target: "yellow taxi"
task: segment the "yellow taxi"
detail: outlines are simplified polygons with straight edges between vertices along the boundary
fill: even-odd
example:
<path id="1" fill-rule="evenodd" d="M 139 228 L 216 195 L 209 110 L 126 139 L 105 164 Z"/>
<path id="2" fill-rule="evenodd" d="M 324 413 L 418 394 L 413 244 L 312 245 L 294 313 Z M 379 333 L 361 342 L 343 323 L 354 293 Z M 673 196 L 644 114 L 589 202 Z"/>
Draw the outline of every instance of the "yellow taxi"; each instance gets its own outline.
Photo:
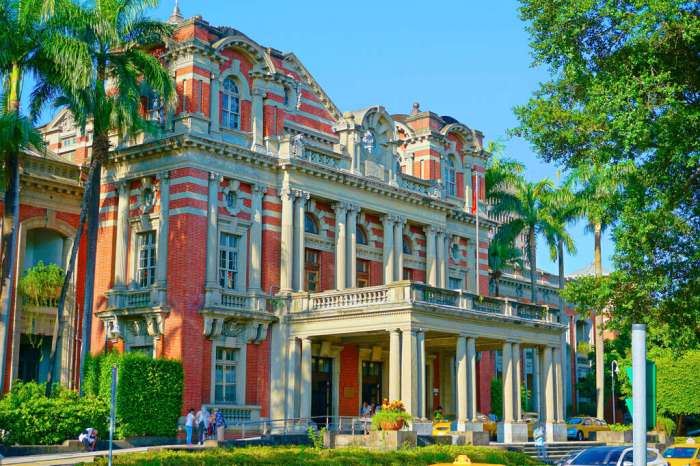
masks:
<path id="1" fill-rule="evenodd" d="M 607 421 L 591 417 L 579 416 L 571 418 L 567 421 L 567 437 L 570 439 L 575 439 L 579 441 L 592 439 L 591 433 L 594 432 L 605 431 L 609 431 L 610 429 L 606 422 Z"/>
<path id="2" fill-rule="evenodd" d="M 433 423 L 432 434 L 434 436 L 442 436 L 450 434 L 452 430 L 452 423 L 449 421 L 437 421 Z"/>
<path id="3" fill-rule="evenodd" d="M 700 466 L 700 444 L 698 444 L 690 437 L 686 443 L 675 444 L 669 447 L 663 452 L 662 456 L 669 466 Z"/>
<path id="4" fill-rule="evenodd" d="M 446 466 L 459 465 L 480 466 L 503 466 L 505 465 L 486 463 L 473 463 L 467 455 L 458 455 L 453 463 L 436 463 L 429 466 Z"/>
<path id="5" fill-rule="evenodd" d="M 525 412 L 522 416 L 523 421 L 527 424 L 528 438 L 534 438 L 533 435 L 534 429 L 537 423 L 538 423 L 539 417 L 538 413 L 532 412 Z"/>
<path id="6" fill-rule="evenodd" d="M 438 420 L 433 423 L 432 434 L 434 436 L 442 436 L 447 435 L 456 430 L 456 422 L 447 420 Z M 496 422 L 492 420 L 487 416 L 482 414 L 477 413 L 477 422 L 483 423 L 483 431 L 488 433 L 490 439 L 496 439 L 497 426 Z"/>

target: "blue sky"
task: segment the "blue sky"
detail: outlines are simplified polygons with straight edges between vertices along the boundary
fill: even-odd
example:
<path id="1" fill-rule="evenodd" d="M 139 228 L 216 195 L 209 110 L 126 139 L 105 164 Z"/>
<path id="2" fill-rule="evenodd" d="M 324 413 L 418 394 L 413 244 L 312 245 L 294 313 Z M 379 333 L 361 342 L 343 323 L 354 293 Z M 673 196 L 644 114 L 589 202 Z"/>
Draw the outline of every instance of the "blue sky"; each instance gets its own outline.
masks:
<path id="1" fill-rule="evenodd" d="M 211 24 L 234 27 L 262 45 L 293 52 L 297 55 L 342 111 L 352 110 L 375 104 L 383 105 L 391 113 L 408 113 L 414 100 L 420 102 L 422 109 L 453 116 L 469 126 L 481 130 L 487 139 L 505 138 L 507 129 L 517 124 L 511 108 L 526 101 L 539 82 L 547 78 L 545 70 L 531 68 L 527 34 L 518 16 L 518 2 L 509 0 L 489 1 L 463 0 L 421 1 L 357 0 L 350 2 L 319 0 L 180 0 L 180 8 L 185 17 L 200 15 Z M 525 140 L 505 140 L 507 154 L 525 163 L 527 167 L 526 177 L 533 180 L 548 177 L 557 180 L 558 167 L 540 162 Z M 582 268 L 593 260 L 593 239 L 581 222 L 571 228 L 579 252 L 565 261 L 567 273 Z M 557 267 L 544 247 L 538 247 L 538 266 L 556 273 Z M 175 0 L 161 0 L 161 5 L 152 13 L 163 20 L 169 16 Z M 613 245 L 608 237 L 603 244 L 604 266 L 609 269 Z"/>

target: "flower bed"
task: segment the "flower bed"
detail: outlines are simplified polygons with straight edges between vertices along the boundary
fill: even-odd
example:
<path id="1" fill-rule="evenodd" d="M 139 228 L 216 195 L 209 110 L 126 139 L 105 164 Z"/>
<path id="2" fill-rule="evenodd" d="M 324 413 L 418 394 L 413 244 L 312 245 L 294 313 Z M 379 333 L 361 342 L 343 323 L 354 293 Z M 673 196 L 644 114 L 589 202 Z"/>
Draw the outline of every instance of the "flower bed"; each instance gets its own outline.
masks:
<path id="1" fill-rule="evenodd" d="M 398 400 L 393 402 L 389 402 L 388 399 L 384 399 L 380 410 L 377 411 L 372 418 L 372 427 L 374 430 L 395 431 L 399 430 L 410 423 L 412 416 L 408 413 L 406 411 L 402 401 Z"/>

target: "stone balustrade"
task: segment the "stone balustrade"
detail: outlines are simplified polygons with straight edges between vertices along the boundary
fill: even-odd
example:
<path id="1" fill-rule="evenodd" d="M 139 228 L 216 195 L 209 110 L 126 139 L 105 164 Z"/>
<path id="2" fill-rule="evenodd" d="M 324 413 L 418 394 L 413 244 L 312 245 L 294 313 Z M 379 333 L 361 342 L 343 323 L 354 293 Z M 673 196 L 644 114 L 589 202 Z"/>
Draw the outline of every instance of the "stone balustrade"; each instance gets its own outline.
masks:
<path id="1" fill-rule="evenodd" d="M 113 289 L 107 292 L 108 300 L 108 309 L 114 309 L 143 308 L 152 307 L 157 304 L 157 290 L 154 288 L 144 288 L 146 289 L 124 290 Z"/>
<path id="2" fill-rule="evenodd" d="M 465 312 L 495 314 L 510 318 L 546 322 L 557 322 L 556 314 L 550 311 L 548 307 L 517 302 L 511 299 L 475 295 L 469 292 L 446 289 L 408 281 L 398 281 L 390 284 L 370 287 L 328 291 L 317 293 L 293 293 L 290 311 L 294 313 L 313 312 L 339 312 L 361 308 L 380 308 L 401 305 L 430 305 L 458 309 Z"/>

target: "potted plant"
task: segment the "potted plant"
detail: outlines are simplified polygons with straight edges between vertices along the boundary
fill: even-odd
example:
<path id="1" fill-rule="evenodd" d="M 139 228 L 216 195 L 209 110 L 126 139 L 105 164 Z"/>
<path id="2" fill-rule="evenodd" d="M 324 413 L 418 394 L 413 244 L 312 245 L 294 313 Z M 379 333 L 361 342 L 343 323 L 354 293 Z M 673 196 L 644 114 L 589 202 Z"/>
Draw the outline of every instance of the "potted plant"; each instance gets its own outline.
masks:
<path id="1" fill-rule="evenodd" d="M 24 299 L 24 304 L 36 307 L 56 307 L 65 275 L 64 270 L 55 264 L 44 264 L 41 260 L 39 263 L 25 271 L 24 275 L 19 279 L 19 290 Z"/>
<path id="2" fill-rule="evenodd" d="M 397 431 L 401 429 L 412 420 L 412 416 L 406 412 L 403 402 L 399 400 L 390 403 L 388 399 L 384 399 L 380 410 L 377 411 L 372 418 L 372 427 L 374 430 L 391 431 Z"/>

